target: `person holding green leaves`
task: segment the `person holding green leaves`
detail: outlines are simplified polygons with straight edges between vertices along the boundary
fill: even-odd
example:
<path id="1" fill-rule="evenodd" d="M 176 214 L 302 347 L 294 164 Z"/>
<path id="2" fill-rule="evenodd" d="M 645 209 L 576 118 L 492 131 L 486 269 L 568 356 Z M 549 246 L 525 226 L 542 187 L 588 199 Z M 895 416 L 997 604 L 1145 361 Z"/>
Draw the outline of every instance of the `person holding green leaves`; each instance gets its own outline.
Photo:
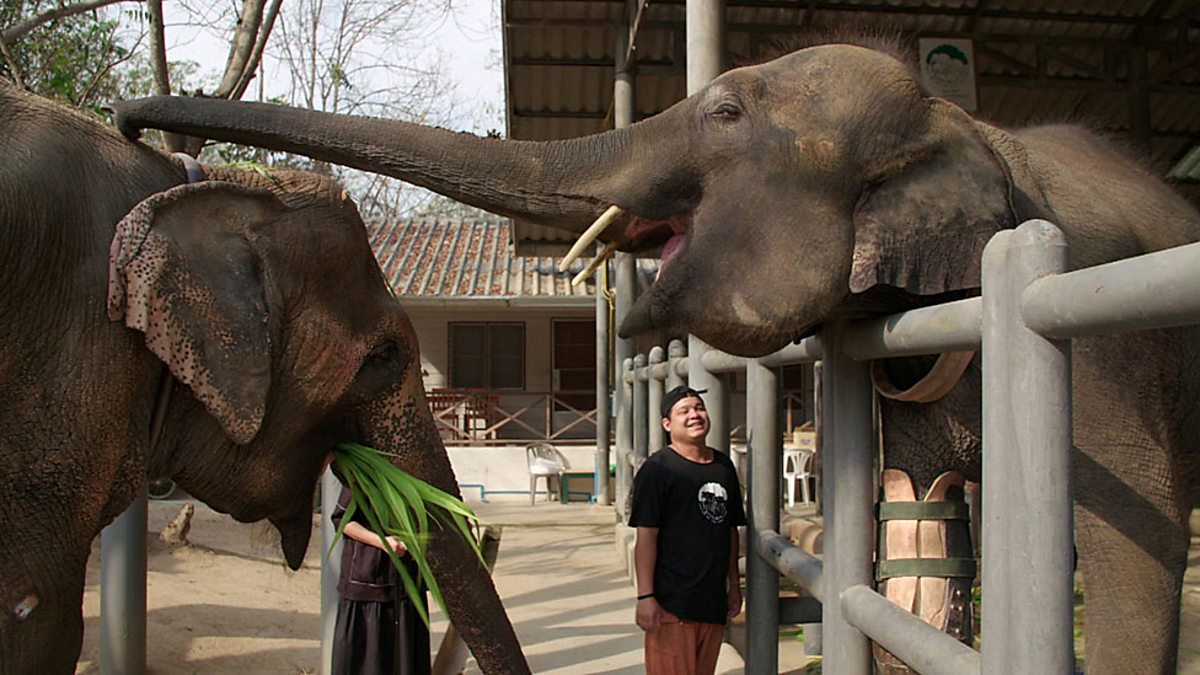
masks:
<path id="1" fill-rule="evenodd" d="M 430 671 L 430 636 L 423 615 L 427 616 L 427 604 L 419 609 L 405 591 L 398 571 L 389 556 L 388 547 L 399 556 L 411 579 L 420 579 L 416 563 L 398 536 L 387 536 L 385 541 L 371 529 L 364 512 L 358 509 L 345 524 L 338 590 L 340 595 L 333 643 L 332 668 L 333 675 L 428 675 Z M 331 516 L 334 527 L 340 527 L 351 500 L 351 490 L 343 485 L 337 505 Z"/>

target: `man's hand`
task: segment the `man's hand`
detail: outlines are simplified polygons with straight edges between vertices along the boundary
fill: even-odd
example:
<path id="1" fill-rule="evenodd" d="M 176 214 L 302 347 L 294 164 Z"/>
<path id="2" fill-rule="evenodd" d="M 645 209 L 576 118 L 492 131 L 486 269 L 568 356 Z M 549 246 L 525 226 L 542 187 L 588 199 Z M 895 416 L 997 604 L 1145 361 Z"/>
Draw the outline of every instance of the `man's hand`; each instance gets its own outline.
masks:
<path id="1" fill-rule="evenodd" d="M 656 629 L 662 622 L 664 612 L 654 596 L 637 601 L 636 614 L 636 623 L 643 630 L 648 632 Z"/>
<path id="2" fill-rule="evenodd" d="M 739 584 L 732 584 L 728 593 L 728 607 L 727 620 L 731 620 L 741 613 L 742 603 L 742 596 Z"/>

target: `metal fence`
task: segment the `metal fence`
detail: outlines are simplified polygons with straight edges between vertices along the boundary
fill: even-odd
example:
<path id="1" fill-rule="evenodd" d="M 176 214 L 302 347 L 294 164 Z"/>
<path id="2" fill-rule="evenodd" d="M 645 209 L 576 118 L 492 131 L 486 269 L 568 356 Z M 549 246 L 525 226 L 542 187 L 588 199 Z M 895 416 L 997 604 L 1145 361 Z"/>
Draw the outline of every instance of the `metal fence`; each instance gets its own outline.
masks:
<path id="1" fill-rule="evenodd" d="M 921 673 L 936 674 L 1039 672 L 1070 673 L 1073 667 L 1073 627 L 1070 338 L 1132 330 L 1200 324 L 1200 243 L 1068 273 L 1065 237 L 1049 222 L 1035 220 L 995 236 L 983 252 L 982 296 L 860 323 L 829 325 L 819 335 L 760 359 L 745 359 L 718 352 L 691 337 L 686 355 L 681 343 L 673 343 L 667 359 L 660 347 L 624 363 L 625 404 L 617 410 L 617 507 L 623 520 L 634 471 L 662 434 L 655 415 L 664 387 L 685 382 L 709 389 L 705 400 L 714 424 L 708 443 L 728 452 L 728 398 L 720 375 L 743 370 L 747 373 L 748 517 L 752 555 L 748 555 L 746 673 L 778 673 L 778 626 L 782 615 L 792 622 L 816 621 L 778 598 L 779 572 L 798 583 L 820 602 L 825 669 L 839 675 L 866 675 L 872 671 L 871 639 Z M 983 357 L 983 592 L 988 608 L 982 619 L 983 649 L 979 653 L 896 606 L 873 590 L 876 476 L 870 359 L 980 349 Z M 818 560 L 779 535 L 781 444 L 775 366 L 821 361 L 822 500 L 826 531 L 823 556 Z"/>

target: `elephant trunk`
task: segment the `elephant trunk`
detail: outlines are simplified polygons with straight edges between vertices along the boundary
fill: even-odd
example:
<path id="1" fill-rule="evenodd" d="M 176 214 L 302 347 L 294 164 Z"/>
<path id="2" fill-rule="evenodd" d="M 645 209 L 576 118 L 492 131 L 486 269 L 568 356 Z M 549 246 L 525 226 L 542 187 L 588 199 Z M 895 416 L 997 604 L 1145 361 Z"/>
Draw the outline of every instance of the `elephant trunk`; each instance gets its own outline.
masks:
<path id="1" fill-rule="evenodd" d="M 521 675 L 530 673 L 515 632 L 487 569 L 458 533 L 433 526 L 427 560 L 438 583 L 449 619 L 463 638 L 483 672 Z M 424 397 L 420 375 L 414 372 L 410 376 L 402 394 L 395 400 L 381 403 L 382 409 L 375 410 L 367 424 L 366 443 L 393 456 L 392 461 L 401 469 L 461 499 L 456 477 Z"/>
<path id="2" fill-rule="evenodd" d="M 657 156 L 665 138 L 679 133 L 680 120 L 669 112 L 625 129 L 575 139 L 541 142 L 497 139 L 402 122 L 311 111 L 279 105 L 196 98 L 152 97 L 114 104 L 118 128 L 132 138 L 144 127 L 295 153 L 325 161 L 394 177 L 493 213 L 578 232 L 584 228 L 611 204 L 656 217 L 681 206 L 662 203 L 663 182 L 676 183 L 672 162 Z"/>

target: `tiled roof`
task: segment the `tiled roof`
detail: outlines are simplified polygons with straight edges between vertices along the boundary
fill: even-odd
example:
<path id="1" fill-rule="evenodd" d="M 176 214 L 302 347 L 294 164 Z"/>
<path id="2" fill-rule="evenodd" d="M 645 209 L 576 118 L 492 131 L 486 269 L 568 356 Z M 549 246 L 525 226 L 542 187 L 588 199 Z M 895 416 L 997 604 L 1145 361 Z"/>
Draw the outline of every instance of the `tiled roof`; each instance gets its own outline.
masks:
<path id="1" fill-rule="evenodd" d="M 594 275 L 578 286 L 571 286 L 570 280 L 590 262 L 590 257 L 576 260 L 565 273 L 557 271 L 560 259 L 547 256 L 523 257 L 513 255 L 509 220 L 498 221 L 478 220 L 448 221 L 420 220 L 377 223 L 368 226 L 371 246 L 382 269 L 397 295 L 410 298 L 448 298 L 589 297 L 595 294 Z"/>

